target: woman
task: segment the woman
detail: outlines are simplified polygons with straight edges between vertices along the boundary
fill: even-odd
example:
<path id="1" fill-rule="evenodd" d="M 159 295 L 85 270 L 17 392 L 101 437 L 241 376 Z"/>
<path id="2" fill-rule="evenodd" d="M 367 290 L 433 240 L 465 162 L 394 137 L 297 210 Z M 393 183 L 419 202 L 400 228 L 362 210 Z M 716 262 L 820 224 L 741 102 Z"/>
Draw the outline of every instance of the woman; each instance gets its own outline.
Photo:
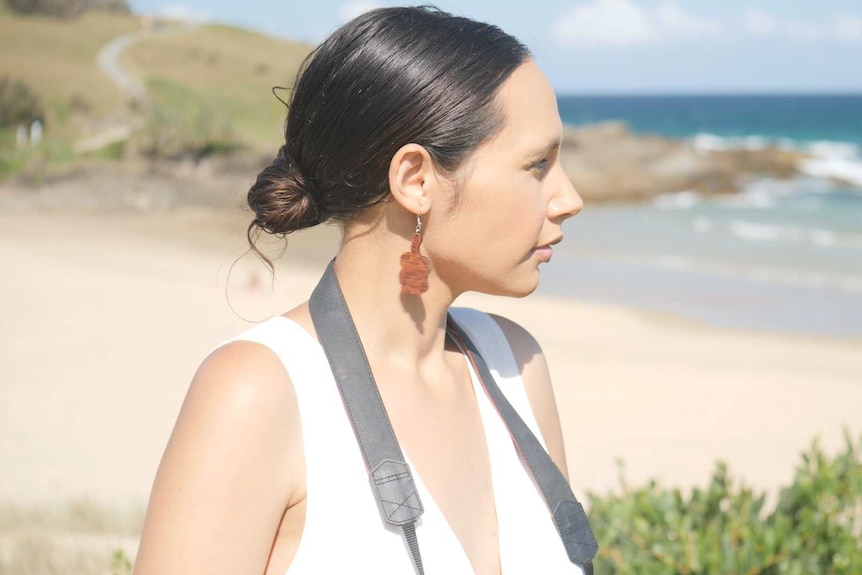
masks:
<path id="1" fill-rule="evenodd" d="M 256 216 L 249 230 L 283 234 L 333 219 L 341 224 L 344 236 L 333 267 L 399 445 L 409 460 L 425 510 L 416 527 L 426 573 L 580 572 L 567 558 L 547 509 L 454 336 L 447 336 L 447 311 L 460 293 L 471 291 L 520 297 L 533 292 L 539 280 L 539 264 L 549 261 L 563 221 L 579 211 L 583 204 L 559 164 L 561 129 L 554 92 L 524 46 L 495 27 L 424 8 L 394 8 L 371 11 L 344 25 L 318 47 L 304 64 L 291 95 L 284 144 L 273 163 L 261 173 L 247 196 Z M 409 573 L 414 565 L 399 532 L 382 526 L 361 453 L 306 303 L 263 323 L 211 353 L 195 375 L 155 481 L 135 571 L 139 575 L 331 573 L 342 572 Z M 561 432 L 545 360 L 533 337 L 513 322 L 462 309 L 452 316 L 474 338 L 497 383 L 547 449 L 560 471 L 567 472 Z"/>

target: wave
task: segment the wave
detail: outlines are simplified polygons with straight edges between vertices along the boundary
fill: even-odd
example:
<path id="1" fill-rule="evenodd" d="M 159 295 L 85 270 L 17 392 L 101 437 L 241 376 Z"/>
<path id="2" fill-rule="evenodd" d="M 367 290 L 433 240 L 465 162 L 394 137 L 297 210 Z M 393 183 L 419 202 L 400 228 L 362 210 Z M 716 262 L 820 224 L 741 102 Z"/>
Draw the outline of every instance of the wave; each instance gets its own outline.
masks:
<path id="1" fill-rule="evenodd" d="M 713 151 L 744 150 L 760 150 L 770 146 L 802 153 L 807 156 L 799 165 L 800 172 L 808 176 L 817 178 L 836 179 L 857 187 L 862 187 L 862 147 L 857 143 L 841 141 L 821 140 L 810 141 L 806 140 L 795 140 L 788 138 L 773 138 L 757 135 L 752 135 L 737 137 L 726 137 L 708 133 L 699 133 L 688 140 L 693 148 L 702 155 Z"/>
<path id="2" fill-rule="evenodd" d="M 809 142 L 804 151 L 811 156 L 802 161 L 799 168 L 801 172 L 812 177 L 833 178 L 845 181 L 855 186 L 862 187 L 862 150 L 857 144 L 846 142 L 824 141 Z"/>
<path id="3" fill-rule="evenodd" d="M 761 178 L 750 183 L 739 193 L 727 195 L 703 196 L 692 190 L 662 194 L 653 198 L 651 205 L 658 210 L 683 210 L 706 204 L 728 209 L 751 210 L 767 210 L 780 207 L 783 202 L 806 195 L 805 202 L 810 208 L 816 208 L 830 202 L 830 195 L 841 195 L 862 196 L 862 191 L 836 186 L 829 178 L 806 176 L 785 180 L 770 178 Z"/>
<path id="4" fill-rule="evenodd" d="M 768 209 L 776 207 L 781 197 L 792 193 L 796 193 L 798 184 L 794 183 L 793 187 L 786 185 L 790 182 L 782 182 L 775 180 L 761 180 L 746 187 L 741 193 L 717 197 L 714 201 L 719 205 L 726 208 L 747 209 Z"/>
<path id="5" fill-rule="evenodd" d="M 604 260 L 608 260 L 627 265 L 644 266 L 656 269 L 671 271 L 703 274 L 732 279 L 739 279 L 754 282 L 822 290 L 832 290 L 854 294 L 862 294 L 862 275 L 858 274 L 833 272 L 819 270 L 777 267 L 766 265 L 745 265 L 714 261 L 673 253 L 661 253 L 632 255 L 628 253 L 602 251 L 597 253 Z"/>
<path id="6" fill-rule="evenodd" d="M 809 176 L 815 177 L 837 179 L 858 187 L 862 187 L 862 159 L 857 160 L 834 158 L 814 158 L 803 159 L 799 167 L 800 171 Z"/>
<path id="7" fill-rule="evenodd" d="M 674 254 L 658 254 L 651 258 L 639 258 L 633 262 L 650 265 L 662 269 L 703 273 L 747 280 L 762 283 L 769 283 L 816 289 L 831 289 L 845 292 L 862 294 L 862 275 L 832 273 L 812 270 L 777 268 L 765 266 L 747 267 L 703 261 L 698 259 Z"/>
<path id="8" fill-rule="evenodd" d="M 653 198 L 651 202 L 653 206 L 661 210 L 686 209 L 691 207 L 701 202 L 702 197 L 697 192 L 690 190 L 675 192 L 661 194 Z"/>
<path id="9" fill-rule="evenodd" d="M 690 145 L 699 153 L 707 153 L 713 151 L 722 151 L 743 149 L 746 150 L 760 150 L 770 147 L 784 147 L 783 144 L 788 144 L 792 145 L 792 140 L 786 139 L 776 139 L 758 135 L 752 135 L 736 137 L 720 136 L 708 133 L 699 133 L 689 139 Z"/>
<path id="10" fill-rule="evenodd" d="M 686 139 L 690 145 L 699 151 L 758 150 L 770 147 L 806 153 L 822 157 L 831 157 L 847 159 L 857 159 L 862 158 L 862 148 L 858 143 L 832 140 L 803 140 L 784 137 L 773 137 L 755 134 L 742 136 L 721 136 L 706 132 L 700 132 Z"/>
<path id="11" fill-rule="evenodd" d="M 862 249 L 862 234 L 849 232 L 842 232 L 821 228 L 796 226 L 784 224 L 773 224 L 740 220 L 718 223 L 707 217 L 698 217 L 693 220 L 692 225 L 693 229 L 699 233 L 726 232 L 733 236 L 743 240 L 755 242 L 801 242 L 824 248 L 837 248 Z"/>

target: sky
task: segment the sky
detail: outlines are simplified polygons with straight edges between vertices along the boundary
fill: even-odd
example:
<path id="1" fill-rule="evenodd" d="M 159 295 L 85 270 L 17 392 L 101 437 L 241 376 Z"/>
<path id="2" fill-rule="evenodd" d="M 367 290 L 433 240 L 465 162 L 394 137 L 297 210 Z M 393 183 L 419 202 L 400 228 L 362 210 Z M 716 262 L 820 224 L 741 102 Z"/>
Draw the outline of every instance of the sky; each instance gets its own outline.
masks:
<path id="1" fill-rule="evenodd" d="M 504 0 L 438 0 L 430 3 L 448 12 L 496 24 L 525 42 L 559 94 L 830 93 L 862 93 L 862 3 L 857 0 L 693 0 L 526 0 L 511 2 Z M 406 4 L 381 0 L 256 0 L 250 3 L 233 0 L 130 0 L 135 12 L 158 14 L 195 21 L 215 21 L 257 30 L 272 35 L 316 44 L 348 19 L 371 8 Z"/>

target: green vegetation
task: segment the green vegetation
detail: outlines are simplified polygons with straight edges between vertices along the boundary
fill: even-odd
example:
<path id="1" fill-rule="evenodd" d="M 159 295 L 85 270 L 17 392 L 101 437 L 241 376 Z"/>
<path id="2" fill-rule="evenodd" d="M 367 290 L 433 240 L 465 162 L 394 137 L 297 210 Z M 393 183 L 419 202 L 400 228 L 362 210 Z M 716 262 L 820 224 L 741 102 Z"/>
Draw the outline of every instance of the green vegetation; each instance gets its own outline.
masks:
<path id="1" fill-rule="evenodd" d="M 634 489 L 621 482 L 621 493 L 606 495 L 589 494 L 589 517 L 601 544 L 594 571 L 601 575 L 853 575 L 862 574 L 862 436 L 856 443 L 846 434 L 844 450 L 831 457 L 815 442 L 803 455 L 791 484 L 783 489 L 769 510 L 766 496 L 734 482 L 725 465 L 718 463 L 708 485 L 685 494 L 679 489 L 664 489 L 654 481 Z M 99 573 L 131 574 L 136 538 L 143 522 L 143 510 L 111 510 L 83 500 L 53 509 L 0 505 L 0 552 L 0 575 L 79 575 Z"/>
<path id="2" fill-rule="evenodd" d="M 111 39 L 122 34 L 136 30 L 139 26 L 137 19 L 131 15 L 97 12 L 89 12 L 73 20 L 63 20 L 42 16 L 25 16 L 7 11 L 0 11 L 0 76 L 19 80 L 27 85 L 39 98 L 45 107 L 46 123 L 51 129 L 45 133 L 46 137 L 70 142 L 79 137 L 87 126 L 126 114 L 126 98 L 97 66 L 96 59 L 100 48 Z"/>
<path id="3" fill-rule="evenodd" d="M 130 9 L 125 0 L 6 0 L 5 3 L 10 9 L 23 14 L 41 14 L 55 17 L 68 18 L 78 16 L 88 10 L 95 9 L 129 13 Z"/>
<path id="4" fill-rule="evenodd" d="M 111 575 L 131 575 L 133 565 L 131 561 L 122 549 L 118 549 L 114 551 L 112 558 L 111 571 Z"/>
<path id="5" fill-rule="evenodd" d="M 11 128 L 23 124 L 28 125 L 32 122 L 38 120 L 44 122 L 45 118 L 45 112 L 41 101 L 37 94 L 25 83 L 16 79 L 0 77 L 0 128 Z"/>
<path id="6" fill-rule="evenodd" d="M 170 160 L 188 158 L 198 160 L 209 156 L 229 153 L 240 148 L 235 135 L 233 124 L 228 117 L 206 101 L 202 101 L 182 85 L 166 80 L 153 80 L 150 86 L 151 93 L 168 95 L 165 100 L 175 100 L 174 104 L 154 104 L 148 108 L 146 122 L 136 137 L 138 151 L 147 158 Z"/>
<path id="7" fill-rule="evenodd" d="M 247 154 L 254 158 L 277 149 L 286 110 L 269 92 L 273 85 L 290 85 L 310 47 L 224 26 L 187 27 L 161 22 L 124 52 L 123 66 L 143 81 L 148 93 L 143 104 L 131 102 L 97 66 L 98 51 L 113 38 L 142 29 L 140 20 L 133 15 L 103 10 L 117 4 L 111 0 L 74 0 L 102 10 L 88 12 L 69 20 L 34 13 L 23 14 L 0 2 L 0 77 L 15 86 L 28 88 L 28 101 L 39 103 L 39 114 L 45 128 L 40 146 L 16 146 L 15 127 L 0 125 L 0 180 L 18 173 L 35 182 L 62 167 L 76 165 L 80 155 L 89 162 L 194 159 L 227 154 Z M 133 136 L 126 142 L 104 137 L 97 145 L 76 146 L 90 136 L 116 132 L 120 126 L 132 127 Z M 28 10 L 27 6 L 65 4 L 59 0 L 20 0 L 21 9 Z M 21 112 L 3 103 L 0 96 L 0 116 Z"/>
<path id="8" fill-rule="evenodd" d="M 86 500 L 76 500 L 65 505 L 49 506 L 25 506 L 13 504 L 0 505 L 0 575 L 93 575 L 97 574 L 126 575 L 131 574 L 131 561 L 143 521 L 144 511 L 140 508 L 128 509 L 108 508 Z"/>
<path id="9" fill-rule="evenodd" d="M 100 47 L 112 38 L 138 28 L 137 19 L 128 15 L 92 11 L 70 21 L 41 15 L 21 15 L 4 8 L 0 12 L 0 77 L 15 86 L 26 86 L 32 106 L 30 112 L 36 112 L 45 127 L 40 145 L 17 147 L 14 125 L 0 126 L 0 180 L 21 172 L 36 184 L 53 169 L 70 165 L 75 159 L 73 148 L 74 141 L 93 127 L 104 124 L 126 115 L 125 98 L 107 77 L 97 68 L 96 59 Z M 14 116 L 20 120 L 22 112 L 10 101 L 0 99 L 0 116 Z"/>
<path id="10" fill-rule="evenodd" d="M 168 117 L 182 126 L 187 138 L 194 142 L 199 140 L 202 132 L 212 132 L 214 148 L 218 151 L 243 149 L 253 153 L 271 152 L 278 147 L 285 113 L 284 106 L 270 94 L 274 85 L 288 86 L 292 84 L 300 64 L 310 50 L 309 46 L 279 40 L 247 31 L 221 26 L 208 26 L 181 32 L 152 35 L 128 49 L 124 63 L 145 81 L 155 116 Z M 205 126 L 205 118 L 211 118 L 211 126 Z M 225 146 L 224 137 L 229 137 L 229 146 Z"/>
<path id="11" fill-rule="evenodd" d="M 834 457 L 827 456 L 816 442 L 804 453 L 792 483 L 781 491 L 777 504 L 770 512 L 765 509 L 766 496 L 732 481 L 725 464 L 718 464 L 707 488 L 693 490 L 687 496 L 677 489 L 662 489 L 655 481 L 636 489 L 623 488 L 622 494 L 603 497 L 590 494 L 590 519 L 600 542 L 600 554 L 596 561 L 596 572 L 605 575 L 703 575 L 720 574 L 747 575 L 857 575 L 862 572 L 862 438 L 855 446 L 848 434 L 843 452 Z"/>

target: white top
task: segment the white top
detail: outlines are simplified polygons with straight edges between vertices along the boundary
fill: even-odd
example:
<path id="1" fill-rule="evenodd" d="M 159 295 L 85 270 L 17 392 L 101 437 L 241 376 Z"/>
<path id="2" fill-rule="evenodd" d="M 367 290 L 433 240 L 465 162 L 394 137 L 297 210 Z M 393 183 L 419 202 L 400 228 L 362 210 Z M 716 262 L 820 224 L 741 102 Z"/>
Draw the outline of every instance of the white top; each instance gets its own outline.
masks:
<path id="1" fill-rule="evenodd" d="M 372 493 L 365 464 L 324 351 L 318 342 L 298 324 L 278 315 L 237 336 L 234 340 L 257 342 L 271 349 L 281 359 L 294 385 L 299 408 L 306 466 L 307 504 L 305 524 L 298 550 L 287 574 L 291 575 L 349 572 L 402 575 L 415 571 L 401 530 L 385 526 Z M 486 436 L 498 524 L 501 566 L 503 574 L 553 573 L 582 573 L 581 569 L 569 561 L 545 503 L 521 461 L 505 425 L 470 366 L 471 376 Z M 508 342 L 492 317 L 471 309 L 451 309 L 455 319 L 475 343 L 504 394 L 544 446 L 542 438 Z M 457 575 L 474 573 L 468 556 L 412 464 L 408 459 L 425 512 L 415 526 L 426 575 Z"/>

